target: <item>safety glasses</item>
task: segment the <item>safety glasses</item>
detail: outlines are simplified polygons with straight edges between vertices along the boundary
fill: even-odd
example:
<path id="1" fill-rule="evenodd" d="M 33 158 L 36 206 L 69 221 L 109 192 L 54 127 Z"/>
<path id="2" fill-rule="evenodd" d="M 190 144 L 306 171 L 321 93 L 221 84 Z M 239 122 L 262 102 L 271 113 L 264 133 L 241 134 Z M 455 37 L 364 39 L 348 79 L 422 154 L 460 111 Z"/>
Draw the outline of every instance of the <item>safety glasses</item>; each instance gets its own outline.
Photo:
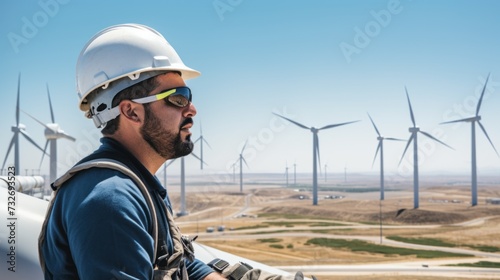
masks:
<path id="1" fill-rule="evenodd" d="M 186 87 L 176 87 L 178 88 L 169 89 L 163 92 L 154 95 L 136 99 L 132 99 L 131 101 L 142 104 L 150 103 L 156 101 L 163 99 L 168 104 L 181 108 L 188 106 L 192 99 L 192 94 L 190 88 Z"/>

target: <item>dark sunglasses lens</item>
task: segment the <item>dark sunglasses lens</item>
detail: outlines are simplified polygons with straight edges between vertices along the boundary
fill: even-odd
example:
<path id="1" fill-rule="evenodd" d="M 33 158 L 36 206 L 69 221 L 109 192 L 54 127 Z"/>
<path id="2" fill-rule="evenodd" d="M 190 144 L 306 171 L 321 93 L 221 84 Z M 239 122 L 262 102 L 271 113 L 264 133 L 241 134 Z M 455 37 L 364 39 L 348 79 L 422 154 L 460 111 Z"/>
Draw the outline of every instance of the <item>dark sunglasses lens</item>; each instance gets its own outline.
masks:
<path id="1" fill-rule="evenodd" d="M 171 95 L 166 98 L 166 101 L 171 104 L 182 108 L 188 105 L 191 100 L 191 93 L 189 88 L 178 88 L 175 93 Z"/>

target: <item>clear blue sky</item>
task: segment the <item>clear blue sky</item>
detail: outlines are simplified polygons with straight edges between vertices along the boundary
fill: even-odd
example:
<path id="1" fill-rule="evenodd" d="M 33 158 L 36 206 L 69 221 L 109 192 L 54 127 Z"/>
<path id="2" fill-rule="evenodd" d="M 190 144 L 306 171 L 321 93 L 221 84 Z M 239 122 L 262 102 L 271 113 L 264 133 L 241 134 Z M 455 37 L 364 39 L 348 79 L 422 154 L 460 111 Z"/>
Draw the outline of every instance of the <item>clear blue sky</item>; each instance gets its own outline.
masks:
<path id="1" fill-rule="evenodd" d="M 199 137 L 201 123 L 204 136 L 213 149 L 205 148 L 206 174 L 233 174 L 230 165 L 237 159 L 245 140 L 250 139 L 244 154 L 249 166 L 246 172 L 284 172 L 286 162 L 291 167 L 296 162 L 298 172 L 312 172 L 312 133 L 278 119 L 271 112 L 283 114 L 307 126 L 321 127 L 329 124 L 361 120 L 357 123 L 319 132 L 322 165 L 328 164 L 328 172 L 343 173 L 345 166 L 351 172 L 378 172 L 378 161 L 371 167 L 377 144 L 375 132 L 367 116 L 369 111 L 383 135 L 408 139 L 411 122 L 404 87 L 408 88 L 417 122 L 421 129 L 434 135 L 454 147 L 453 151 L 420 136 L 421 155 L 421 177 L 436 172 L 459 172 L 470 174 L 470 125 L 438 125 L 441 122 L 473 115 L 478 96 L 487 74 L 491 73 L 489 87 L 481 109 L 482 121 L 496 147 L 500 151 L 500 40 L 498 36 L 500 1 L 391 1 L 267 1 L 263 0 L 147 1 L 109 1 L 43 0 L 36 1 L 2 1 L 0 5 L 1 64 L 0 91 L 3 116 L 0 122 L 0 160 L 3 161 L 12 134 L 10 128 L 15 122 L 17 75 L 21 73 L 21 108 L 45 122 L 50 120 L 46 83 L 50 89 L 56 120 L 67 133 L 77 138 L 76 142 L 59 140 L 59 174 L 98 146 L 99 132 L 78 108 L 75 81 L 75 65 L 79 52 L 88 39 L 103 28 L 120 23 L 139 23 L 148 25 L 160 31 L 174 47 L 187 65 L 202 72 L 202 77 L 188 82 L 194 93 L 194 102 L 198 110 L 192 138 Z M 406 143 L 385 142 L 385 174 L 409 177 L 411 173 L 411 149 L 407 153 L 402 165 L 397 167 Z M 500 172 L 500 161 L 478 127 L 477 139 L 479 180 L 484 173 Z M 37 169 L 42 154 L 21 138 L 21 169 Z M 41 146 L 45 145 L 44 128 L 22 113 L 21 120 L 34 140 Z M 186 160 L 188 174 L 200 174 L 199 165 L 192 156 Z M 41 173 L 48 173 L 48 159 L 44 160 Z M 178 163 L 173 163 L 170 173 L 178 174 Z M 8 163 L 14 163 L 12 150 Z"/>

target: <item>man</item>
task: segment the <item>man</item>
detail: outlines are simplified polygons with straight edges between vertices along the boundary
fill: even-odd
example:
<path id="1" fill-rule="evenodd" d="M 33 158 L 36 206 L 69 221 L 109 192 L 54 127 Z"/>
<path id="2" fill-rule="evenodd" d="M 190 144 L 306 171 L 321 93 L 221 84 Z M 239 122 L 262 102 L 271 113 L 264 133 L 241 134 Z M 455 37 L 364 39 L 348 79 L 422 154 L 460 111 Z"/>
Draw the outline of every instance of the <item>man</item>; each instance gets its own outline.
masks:
<path id="1" fill-rule="evenodd" d="M 180 237 L 179 229 L 173 224 L 170 202 L 166 191 L 154 175 L 165 161 L 189 154 L 193 148 L 190 129 L 197 110 L 191 102 L 191 90 L 186 87 L 185 80 L 200 75 L 197 71 L 185 66 L 173 48 L 157 31 L 145 26 L 134 24 L 124 24 L 110 27 L 96 34 L 81 51 L 77 64 L 77 88 L 80 99 L 80 107 L 104 134 L 99 149 L 84 159 L 75 167 L 51 185 L 55 191 L 40 237 L 39 248 L 41 264 L 46 279 L 188 279 L 225 279 L 191 254 L 190 240 Z"/>

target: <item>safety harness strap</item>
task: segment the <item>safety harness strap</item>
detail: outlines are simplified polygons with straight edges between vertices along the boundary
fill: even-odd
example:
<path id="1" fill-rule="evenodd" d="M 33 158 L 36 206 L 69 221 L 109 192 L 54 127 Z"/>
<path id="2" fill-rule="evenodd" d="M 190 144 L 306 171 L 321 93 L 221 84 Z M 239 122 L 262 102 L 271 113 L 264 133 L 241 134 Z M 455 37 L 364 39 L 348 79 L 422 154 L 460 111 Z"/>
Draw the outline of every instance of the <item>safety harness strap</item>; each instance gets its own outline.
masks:
<path id="1" fill-rule="evenodd" d="M 154 268 L 162 270 L 162 274 L 168 278 L 163 277 L 160 279 L 171 279 L 179 267 L 184 267 L 183 271 L 180 276 L 183 280 L 182 275 L 186 275 L 185 266 L 180 262 L 183 262 L 184 248 L 182 240 L 182 236 L 178 227 L 176 226 L 171 213 L 164 203 L 162 204 L 166 214 L 169 227 L 174 246 L 173 252 L 172 256 L 164 255 L 158 258 L 158 219 L 155 205 L 149 193 L 147 188 L 140 178 L 131 170 L 127 166 L 120 162 L 112 159 L 100 158 L 81 163 L 75 166 L 69 170 L 52 184 L 54 191 L 48 207 L 46 215 L 39 238 L 39 256 L 41 268 L 45 271 L 45 261 L 41 252 L 41 249 L 44 241 L 48 219 L 52 210 L 56 195 L 62 185 L 80 171 L 92 168 L 106 168 L 119 171 L 127 176 L 134 181 L 139 188 L 145 199 L 151 212 L 153 232 L 152 233 L 154 241 L 154 252 L 152 258 L 152 264 L 160 263 L 161 258 L 166 259 L 166 265 L 161 267 L 158 266 Z M 155 280 L 157 274 L 155 269 Z M 165 252 L 167 252 L 165 247 Z"/>

